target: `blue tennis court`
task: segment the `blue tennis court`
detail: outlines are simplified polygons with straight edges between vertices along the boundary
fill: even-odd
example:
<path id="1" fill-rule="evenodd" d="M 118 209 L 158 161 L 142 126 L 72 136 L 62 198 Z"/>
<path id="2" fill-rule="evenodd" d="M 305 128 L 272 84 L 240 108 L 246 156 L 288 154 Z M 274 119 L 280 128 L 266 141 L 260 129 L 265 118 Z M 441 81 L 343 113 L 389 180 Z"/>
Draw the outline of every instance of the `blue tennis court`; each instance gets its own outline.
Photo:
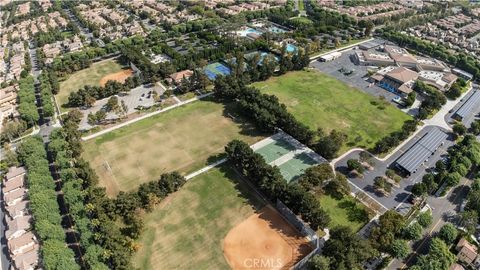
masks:
<path id="1" fill-rule="evenodd" d="M 207 77 L 211 80 L 215 80 L 215 78 L 219 75 L 229 75 L 231 72 L 230 68 L 224 65 L 219 62 L 215 62 L 210 64 L 205 67 L 204 71 Z"/>

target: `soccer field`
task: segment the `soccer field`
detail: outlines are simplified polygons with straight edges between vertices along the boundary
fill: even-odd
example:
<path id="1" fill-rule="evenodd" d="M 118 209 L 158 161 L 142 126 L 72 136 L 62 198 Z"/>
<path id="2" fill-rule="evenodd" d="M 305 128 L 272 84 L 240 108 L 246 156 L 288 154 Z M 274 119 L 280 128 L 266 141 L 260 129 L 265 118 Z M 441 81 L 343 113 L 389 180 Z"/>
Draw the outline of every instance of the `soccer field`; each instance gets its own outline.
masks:
<path id="1" fill-rule="evenodd" d="M 140 249 L 136 254 L 134 260 L 135 267 L 146 270 L 155 269 L 230 269 L 224 257 L 223 250 L 223 240 L 230 230 L 253 214 L 264 206 L 261 200 L 254 196 L 248 188 L 227 165 L 222 165 L 192 179 L 178 192 L 170 196 L 150 213 L 146 214 L 145 221 L 145 229 L 140 238 Z"/>
<path id="2" fill-rule="evenodd" d="M 95 138 L 84 143 L 84 157 L 89 161 L 99 176 L 101 186 L 106 187 L 108 195 L 114 195 L 121 191 L 127 191 L 135 188 L 141 183 L 157 179 L 162 173 L 176 170 L 182 173 L 190 173 L 203 167 L 213 160 L 213 156 L 223 153 L 225 145 L 233 139 L 240 139 L 251 144 L 263 138 L 254 127 L 248 124 L 239 117 L 235 117 L 235 121 L 226 115 L 236 115 L 234 105 L 227 105 L 203 100 L 194 102 L 143 120 Z"/>
<path id="3" fill-rule="evenodd" d="M 278 77 L 273 77 L 266 81 L 253 84 L 265 93 L 276 95 L 279 99 L 297 119 L 307 125 L 314 130 L 321 128 L 327 132 L 336 129 L 345 132 L 348 136 L 348 140 L 341 151 L 344 152 L 350 148 L 355 147 L 370 148 L 379 140 L 392 132 L 400 130 L 403 123 L 412 118 L 400 110 L 389 104 L 385 104 L 383 109 L 371 103 L 383 103 L 379 99 L 352 87 L 334 78 L 317 71 L 310 70 L 306 71 L 291 72 Z"/>
<path id="4" fill-rule="evenodd" d="M 72 74 L 64 81 L 60 83 L 60 88 L 59 92 L 56 96 L 57 101 L 62 110 L 67 110 L 61 106 L 68 102 L 68 98 L 71 92 L 77 91 L 87 85 L 100 86 L 100 82 L 103 77 L 113 73 L 116 73 L 122 71 L 122 67 L 116 60 L 110 59 L 94 63 L 88 68 L 78 71 Z"/>

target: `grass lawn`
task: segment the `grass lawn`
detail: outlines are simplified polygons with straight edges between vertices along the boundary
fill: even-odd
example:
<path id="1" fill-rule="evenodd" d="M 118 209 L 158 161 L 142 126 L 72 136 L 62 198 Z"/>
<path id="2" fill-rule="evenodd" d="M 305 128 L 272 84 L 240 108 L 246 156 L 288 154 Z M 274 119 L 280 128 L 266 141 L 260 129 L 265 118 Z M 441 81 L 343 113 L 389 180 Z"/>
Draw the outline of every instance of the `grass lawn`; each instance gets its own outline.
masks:
<path id="1" fill-rule="evenodd" d="M 333 48 L 325 48 L 310 54 L 309 56 L 312 57 L 321 54 L 331 51 L 335 50 L 336 49 L 341 49 L 349 46 L 356 43 L 369 39 L 369 37 L 365 37 L 365 38 L 356 39 L 352 39 L 348 42 L 343 44 L 343 43 L 337 48 L 331 49 Z"/>
<path id="2" fill-rule="evenodd" d="M 120 191 L 127 191 L 135 188 L 141 183 L 157 179 L 162 173 L 176 170 L 182 173 L 190 173 L 203 167 L 224 151 L 224 146 L 233 139 L 240 139 L 250 144 L 264 138 L 254 127 L 246 123 L 238 116 L 235 121 L 225 115 L 236 115 L 234 105 L 230 103 L 226 105 L 209 101 L 203 100 L 188 104 L 143 120 L 95 138 L 84 143 L 84 156 L 92 165 L 100 179 L 100 185 L 105 186 L 109 195 L 114 195 Z"/>
<path id="3" fill-rule="evenodd" d="M 305 9 L 304 6 L 304 0 L 298 0 L 298 8 L 301 12 L 302 11 Z"/>
<path id="4" fill-rule="evenodd" d="M 349 196 L 345 196 L 341 199 L 337 199 L 327 194 L 322 194 L 317 197 L 319 200 L 322 207 L 329 215 L 331 219 L 329 226 L 331 228 L 338 226 L 345 226 L 350 227 L 352 231 L 356 232 L 362 228 L 374 215 L 364 205 L 357 201 L 353 198 Z"/>
<path id="5" fill-rule="evenodd" d="M 348 136 L 347 142 L 340 152 L 344 152 L 353 147 L 371 148 L 378 141 L 392 132 L 400 130 L 403 123 L 411 117 L 390 104 L 385 104 L 383 109 L 371 103 L 376 102 L 380 104 L 385 103 L 370 95 L 348 85 L 332 77 L 314 70 L 291 72 L 278 77 L 273 77 L 266 81 L 253 84 L 265 93 L 276 95 L 279 99 L 297 119 L 307 125 L 314 130 L 321 128 L 327 132 L 335 129 L 345 132 Z"/>
<path id="6" fill-rule="evenodd" d="M 169 197 L 145 217 L 145 229 L 140 238 L 140 248 L 133 259 L 135 267 L 146 270 L 155 269 L 230 269 L 223 255 L 223 239 L 232 228 L 254 213 L 255 209 L 259 209 L 265 205 L 250 193 L 247 186 L 238 180 L 236 175 L 227 165 L 213 169 L 192 179 L 179 191 Z"/>
<path id="7" fill-rule="evenodd" d="M 121 71 L 123 68 L 116 60 L 110 59 L 94 63 L 88 68 L 78 71 L 72 74 L 65 80 L 60 83 L 60 92 L 56 95 L 56 99 L 62 111 L 66 111 L 66 109 L 62 106 L 68 102 L 68 97 L 70 93 L 76 91 L 81 88 L 87 85 L 100 86 L 100 80 L 105 76 L 109 74 Z"/>

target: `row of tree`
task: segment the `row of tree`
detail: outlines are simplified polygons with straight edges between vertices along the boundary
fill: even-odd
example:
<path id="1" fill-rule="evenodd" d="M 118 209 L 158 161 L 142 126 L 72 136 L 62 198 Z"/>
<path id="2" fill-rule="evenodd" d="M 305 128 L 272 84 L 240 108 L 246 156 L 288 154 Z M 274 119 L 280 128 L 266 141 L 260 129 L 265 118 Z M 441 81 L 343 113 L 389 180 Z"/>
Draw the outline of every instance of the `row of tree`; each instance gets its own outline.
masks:
<path id="1" fill-rule="evenodd" d="M 44 69 L 40 75 L 39 75 L 38 79 L 40 82 L 40 96 L 43 114 L 44 117 L 50 117 L 54 116 L 55 112 L 53 97 L 53 91 L 58 92 L 59 85 L 55 75 L 50 76 L 49 72 Z M 53 82 L 53 86 L 52 83 L 50 83 Z"/>
<path id="2" fill-rule="evenodd" d="M 28 76 L 25 78 L 21 78 L 19 81 L 19 89 L 17 93 L 18 101 L 19 102 L 18 107 L 18 111 L 20 115 L 20 118 L 26 122 L 28 127 L 34 126 L 38 121 L 40 117 L 37 109 L 35 93 L 34 80 L 32 76 Z"/>
<path id="3" fill-rule="evenodd" d="M 72 150 L 66 139 L 67 136 L 74 135 L 65 128 L 55 130 L 51 133 L 50 140 L 48 147 L 48 151 L 53 162 L 56 170 L 62 182 L 61 189 L 63 193 L 63 199 L 69 216 L 72 221 L 79 240 L 82 255 L 84 256 L 80 259 L 88 269 L 109 269 L 104 263 L 104 249 L 96 243 L 94 231 L 95 227 L 89 217 L 89 210 L 85 204 L 85 180 L 79 176 Z"/>
<path id="4" fill-rule="evenodd" d="M 256 153 L 244 141 L 234 140 L 229 143 L 225 148 L 226 153 L 229 161 L 242 175 L 246 177 L 272 201 L 279 199 L 285 203 L 291 210 L 309 224 L 312 229 L 324 228 L 328 225 L 330 218 L 326 212 L 321 207 L 319 202 L 314 195 L 302 186 L 298 184 L 288 184 L 281 174 L 278 168 L 268 165 L 260 154 Z"/>
<path id="5" fill-rule="evenodd" d="M 34 228 L 40 240 L 40 247 L 43 266 L 47 269 L 80 269 L 79 265 L 75 262 L 73 251 L 67 247 L 66 240 L 66 236 L 61 224 L 62 220 L 55 190 L 55 182 L 51 175 L 49 168 L 49 163 L 42 139 L 36 136 L 25 138 L 17 151 L 19 160 L 27 169 L 28 173 L 27 182 L 29 190 L 30 209 L 34 218 Z"/>

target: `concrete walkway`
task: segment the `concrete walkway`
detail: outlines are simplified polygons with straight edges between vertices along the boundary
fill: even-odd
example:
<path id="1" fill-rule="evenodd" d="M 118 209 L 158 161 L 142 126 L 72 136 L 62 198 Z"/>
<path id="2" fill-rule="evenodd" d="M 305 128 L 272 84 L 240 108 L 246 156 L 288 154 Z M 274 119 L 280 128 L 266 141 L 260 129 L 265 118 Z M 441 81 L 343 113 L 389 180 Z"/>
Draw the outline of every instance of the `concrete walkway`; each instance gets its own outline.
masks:
<path id="1" fill-rule="evenodd" d="M 227 159 L 225 158 L 222 159 L 217 161 L 199 170 L 185 176 L 186 180 L 190 180 L 190 179 L 207 171 L 227 161 Z"/>
<path id="2" fill-rule="evenodd" d="M 115 130 L 129 125 L 142 120 L 153 116 L 170 110 L 201 99 L 209 96 L 213 94 L 213 92 L 210 92 L 182 102 L 173 105 L 157 111 L 150 113 L 144 115 L 137 118 L 133 119 L 112 127 L 105 129 L 93 134 L 83 137 L 82 138 L 83 141 L 86 141 L 92 139 L 110 132 Z"/>
<path id="3" fill-rule="evenodd" d="M 318 54 L 310 57 L 310 60 L 311 62 L 314 61 L 322 56 L 329 54 L 333 52 L 348 50 L 360 44 L 374 40 L 374 38 L 369 38 L 371 39 L 364 40 L 347 46 L 338 48 L 333 50 L 328 51 L 323 53 Z"/>

